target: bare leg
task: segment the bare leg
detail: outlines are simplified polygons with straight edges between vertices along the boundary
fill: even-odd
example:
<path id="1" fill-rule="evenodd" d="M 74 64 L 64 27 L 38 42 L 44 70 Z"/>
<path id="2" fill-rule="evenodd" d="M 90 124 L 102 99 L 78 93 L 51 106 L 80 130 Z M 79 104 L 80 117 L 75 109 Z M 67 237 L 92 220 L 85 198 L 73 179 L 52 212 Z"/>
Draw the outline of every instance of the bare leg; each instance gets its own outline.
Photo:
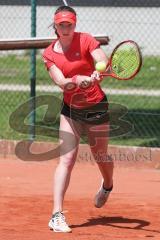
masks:
<path id="1" fill-rule="evenodd" d="M 63 209 L 63 204 L 64 196 L 69 184 L 70 180 L 71 172 L 76 160 L 78 150 L 78 146 L 80 137 L 78 133 L 74 130 L 77 129 L 80 133 L 80 126 L 79 124 L 63 115 L 61 115 L 60 121 L 60 139 L 65 139 L 61 135 L 65 133 L 62 132 L 65 131 L 69 133 L 71 133 L 71 137 L 67 139 L 67 143 L 63 145 L 60 146 L 62 146 L 60 152 L 60 160 L 55 172 L 54 181 L 54 204 L 53 213 L 64 210 Z M 63 154 L 68 143 L 71 147 L 71 149 L 68 153 Z M 60 143 L 62 143 L 62 140 L 60 140 Z"/>
<path id="2" fill-rule="evenodd" d="M 91 127 L 91 125 L 89 126 L 87 126 L 87 133 L 90 145 L 91 150 L 95 160 L 98 165 L 100 171 L 102 175 L 104 182 L 104 186 L 107 190 L 108 189 L 113 186 L 113 171 L 114 165 L 112 160 L 108 158 L 108 142 L 109 128 L 109 124 L 101 124 L 103 125 L 98 125 Z"/>

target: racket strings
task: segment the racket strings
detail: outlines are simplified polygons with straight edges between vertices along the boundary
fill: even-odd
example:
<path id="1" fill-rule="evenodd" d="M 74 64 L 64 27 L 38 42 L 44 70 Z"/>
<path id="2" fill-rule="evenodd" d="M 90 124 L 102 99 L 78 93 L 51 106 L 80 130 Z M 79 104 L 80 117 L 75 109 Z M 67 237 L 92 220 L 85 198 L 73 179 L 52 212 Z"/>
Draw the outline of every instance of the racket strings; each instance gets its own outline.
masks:
<path id="1" fill-rule="evenodd" d="M 131 77 L 136 72 L 139 67 L 140 63 L 140 59 L 139 52 L 135 44 L 131 43 L 125 43 L 123 44 L 117 48 L 112 57 L 112 69 L 114 73 L 117 77 L 126 79 Z"/>

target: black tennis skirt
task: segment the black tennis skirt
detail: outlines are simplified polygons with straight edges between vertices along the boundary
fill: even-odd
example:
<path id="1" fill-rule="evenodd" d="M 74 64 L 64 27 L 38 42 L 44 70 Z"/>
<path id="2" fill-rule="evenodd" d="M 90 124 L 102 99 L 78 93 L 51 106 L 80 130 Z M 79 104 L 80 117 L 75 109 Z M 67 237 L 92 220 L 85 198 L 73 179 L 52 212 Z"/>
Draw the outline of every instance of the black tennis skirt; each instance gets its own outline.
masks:
<path id="1" fill-rule="evenodd" d="M 83 123 L 98 125 L 99 124 L 107 123 L 109 120 L 108 103 L 107 98 L 105 95 L 104 97 L 99 103 L 95 104 L 94 105 L 87 108 L 80 109 L 70 108 L 67 104 L 63 102 L 62 107 L 61 114 L 62 114 L 76 121 Z"/>

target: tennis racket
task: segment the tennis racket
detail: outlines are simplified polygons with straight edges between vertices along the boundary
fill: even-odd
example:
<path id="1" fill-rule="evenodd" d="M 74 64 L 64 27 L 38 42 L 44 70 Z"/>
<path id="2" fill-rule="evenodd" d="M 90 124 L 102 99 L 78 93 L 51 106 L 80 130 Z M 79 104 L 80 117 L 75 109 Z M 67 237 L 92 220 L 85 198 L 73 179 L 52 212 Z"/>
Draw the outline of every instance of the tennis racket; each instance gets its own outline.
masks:
<path id="1" fill-rule="evenodd" d="M 133 78 L 139 71 L 141 67 L 142 63 L 142 57 L 140 49 L 137 43 L 131 40 L 126 40 L 128 41 L 124 41 L 117 45 L 113 51 L 107 65 L 106 69 L 107 70 L 99 75 L 104 76 L 110 76 L 119 80 L 129 80 Z"/>
<path id="2" fill-rule="evenodd" d="M 105 76 L 109 76 L 119 80 L 129 80 L 134 78 L 140 70 L 142 65 L 142 57 L 140 49 L 137 43 L 132 40 L 127 40 L 118 44 L 114 49 L 108 61 L 108 63 L 105 71 L 100 73 L 100 77 Z M 89 87 L 92 83 L 90 81 L 84 80 L 86 81 L 83 81 L 80 87 L 80 88 L 85 89 Z M 69 90 L 72 90 L 76 88 L 76 84 L 71 82 L 70 86 L 68 83 Z"/>

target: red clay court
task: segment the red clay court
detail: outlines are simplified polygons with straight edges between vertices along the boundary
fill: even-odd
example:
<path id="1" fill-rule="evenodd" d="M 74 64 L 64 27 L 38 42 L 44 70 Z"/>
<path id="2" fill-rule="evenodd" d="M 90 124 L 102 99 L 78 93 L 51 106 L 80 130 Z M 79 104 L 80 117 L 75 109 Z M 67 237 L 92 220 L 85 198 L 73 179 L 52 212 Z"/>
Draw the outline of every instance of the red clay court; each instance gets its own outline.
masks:
<path id="1" fill-rule="evenodd" d="M 0 192 L 1 196 L 0 205 L 0 240 L 48 240 L 52 239 L 89 240 L 96 240 L 117 239 L 124 240 L 147 239 L 160 240 L 160 187 L 159 150 L 156 154 L 156 158 L 152 159 L 148 162 L 115 162 L 114 185 L 114 189 L 108 202 L 102 209 L 96 209 L 93 205 L 93 199 L 101 181 L 98 169 L 95 163 L 91 161 L 85 161 L 83 156 L 89 156 L 87 152 L 87 147 L 81 146 L 78 159 L 72 174 L 70 186 L 66 196 L 65 208 L 67 221 L 73 229 L 72 233 L 55 233 L 48 229 L 48 221 L 50 217 L 52 208 L 52 192 L 53 172 L 57 164 L 57 160 L 46 161 L 42 162 L 26 162 L 18 159 L 14 156 L 8 155 L 0 158 Z"/>

